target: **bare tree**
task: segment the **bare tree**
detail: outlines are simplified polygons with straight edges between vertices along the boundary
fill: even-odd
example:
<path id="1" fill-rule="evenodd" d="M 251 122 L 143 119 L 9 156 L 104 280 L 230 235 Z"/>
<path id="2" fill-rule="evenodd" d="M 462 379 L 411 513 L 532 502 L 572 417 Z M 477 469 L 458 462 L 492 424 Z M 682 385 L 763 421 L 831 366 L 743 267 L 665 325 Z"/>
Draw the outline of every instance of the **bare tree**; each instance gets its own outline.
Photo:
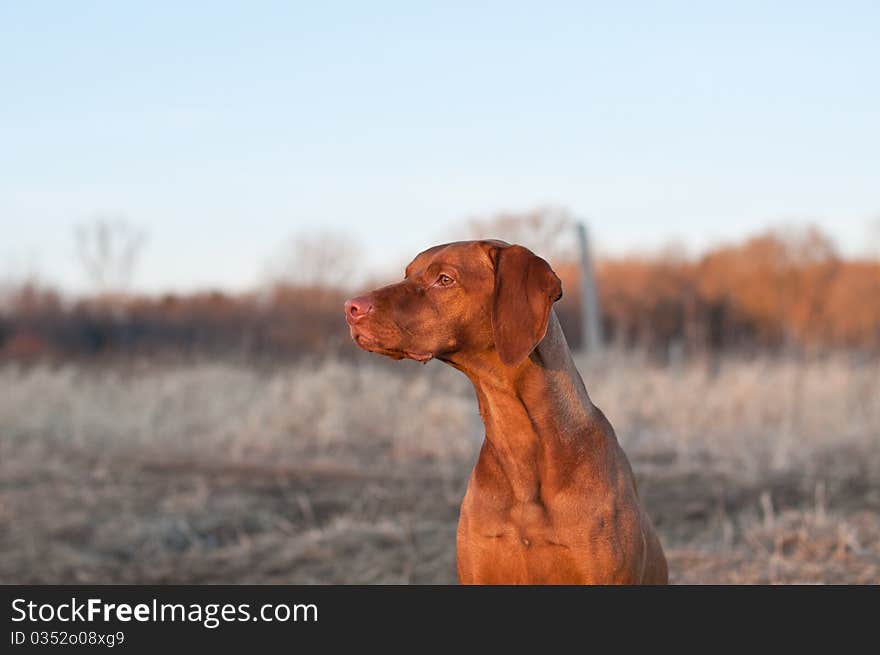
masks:
<path id="1" fill-rule="evenodd" d="M 358 250 L 353 239 L 344 234 L 326 230 L 300 232 L 289 239 L 269 264 L 268 276 L 272 282 L 280 282 L 302 287 L 319 288 L 343 288 L 349 283 L 356 268 Z"/>
<path id="2" fill-rule="evenodd" d="M 575 221 L 567 210 L 555 207 L 542 207 L 523 212 L 503 212 L 492 216 L 471 218 L 465 223 L 465 230 L 469 237 L 477 239 L 494 238 L 526 246 L 538 254 L 554 261 L 578 261 L 577 242 L 573 237 Z"/>
<path id="3" fill-rule="evenodd" d="M 145 241 L 145 233 L 121 217 L 113 216 L 99 216 L 89 222 L 78 225 L 75 230 L 77 253 L 85 274 L 95 291 L 101 294 L 126 291 L 130 285 L 138 259 Z"/>

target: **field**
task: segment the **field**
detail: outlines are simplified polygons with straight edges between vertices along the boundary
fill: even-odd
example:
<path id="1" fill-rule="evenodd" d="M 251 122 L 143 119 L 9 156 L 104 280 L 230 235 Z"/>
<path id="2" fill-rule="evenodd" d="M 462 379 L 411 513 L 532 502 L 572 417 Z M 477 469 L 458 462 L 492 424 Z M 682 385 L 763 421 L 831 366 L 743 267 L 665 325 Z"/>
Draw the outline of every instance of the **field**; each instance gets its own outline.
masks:
<path id="1" fill-rule="evenodd" d="M 440 364 L 388 363 L 361 353 L 353 361 L 327 360 L 270 368 L 225 363 L 1 366 L 0 378 L 0 583 L 454 583 L 454 537 L 459 505 L 482 433 L 472 389 L 462 376 Z M 804 361 L 777 359 L 693 361 L 674 367 L 659 367 L 636 355 L 616 353 L 579 364 L 592 398 L 612 421 L 636 471 L 642 497 L 661 534 L 674 583 L 880 583 L 880 362 L 836 356 Z"/>

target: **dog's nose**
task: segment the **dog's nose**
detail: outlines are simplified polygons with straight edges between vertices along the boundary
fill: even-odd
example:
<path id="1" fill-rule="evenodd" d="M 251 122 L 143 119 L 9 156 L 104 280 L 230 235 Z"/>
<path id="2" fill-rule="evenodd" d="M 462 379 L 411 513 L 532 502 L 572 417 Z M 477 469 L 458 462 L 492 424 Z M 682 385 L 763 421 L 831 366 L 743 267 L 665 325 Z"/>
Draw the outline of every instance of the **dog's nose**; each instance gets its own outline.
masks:
<path id="1" fill-rule="evenodd" d="M 360 296 L 348 300 L 345 302 L 344 307 L 346 316 L 349 321 L 357 321 L 369 312 L 372 308 L 372 302 L 368 296 Z"/>

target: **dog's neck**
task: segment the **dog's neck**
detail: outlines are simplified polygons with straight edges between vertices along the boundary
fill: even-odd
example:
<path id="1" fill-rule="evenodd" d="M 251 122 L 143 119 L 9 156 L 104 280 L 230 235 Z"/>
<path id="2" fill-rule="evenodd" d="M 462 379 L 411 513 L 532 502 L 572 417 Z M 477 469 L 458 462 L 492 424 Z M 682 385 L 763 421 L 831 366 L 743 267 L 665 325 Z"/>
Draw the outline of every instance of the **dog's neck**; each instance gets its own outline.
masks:
<path id="1" fill-rule="evenodd" d="M 602 430 L 596 430 L 596 413 L 573 359 L 555 313 L 551 311 L 545 336 L 528 358 L 516 367 L 505 366 L 494 351 L 471 357 L 449 362 L 468 376 L 474 386 L 486 432 L 487 447 L 491 449 L 511 485 L 513 493 L 521 500 L 530 500 L 539 495 L 542 487 L 564 485 L 569 471 L 560 470 L 553 462 L 564 461 L 582 461 L 589 456 L 591 437 L 601 438 Z"/>

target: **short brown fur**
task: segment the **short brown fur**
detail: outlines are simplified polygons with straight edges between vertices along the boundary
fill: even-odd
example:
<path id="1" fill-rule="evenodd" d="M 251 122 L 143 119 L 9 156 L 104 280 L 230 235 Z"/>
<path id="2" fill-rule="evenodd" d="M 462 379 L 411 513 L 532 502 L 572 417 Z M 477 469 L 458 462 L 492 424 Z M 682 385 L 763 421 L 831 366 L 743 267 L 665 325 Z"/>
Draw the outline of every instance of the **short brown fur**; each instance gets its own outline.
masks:
<path id="1" fill-rule="evenodd" d="M 667 564 L 653 525 L 640 502 L 632 471 L 608 420 L 590 400 L 551 305 L 562 295 L 561 283 L 546 262 L 523 247 L 496 241 L 471 241 L 440 245 L 422 252 L 407 266 L 405 280 L 346 302 L 345 310 L 352 337 L 364 349 L 399 359 L 405 357 L 424 362 L 435 357 L 462 371 L 473 383 L 487 434 L 462 503 L 457 535 L 458 580 L 466 584 L 666 584 Z"/>

